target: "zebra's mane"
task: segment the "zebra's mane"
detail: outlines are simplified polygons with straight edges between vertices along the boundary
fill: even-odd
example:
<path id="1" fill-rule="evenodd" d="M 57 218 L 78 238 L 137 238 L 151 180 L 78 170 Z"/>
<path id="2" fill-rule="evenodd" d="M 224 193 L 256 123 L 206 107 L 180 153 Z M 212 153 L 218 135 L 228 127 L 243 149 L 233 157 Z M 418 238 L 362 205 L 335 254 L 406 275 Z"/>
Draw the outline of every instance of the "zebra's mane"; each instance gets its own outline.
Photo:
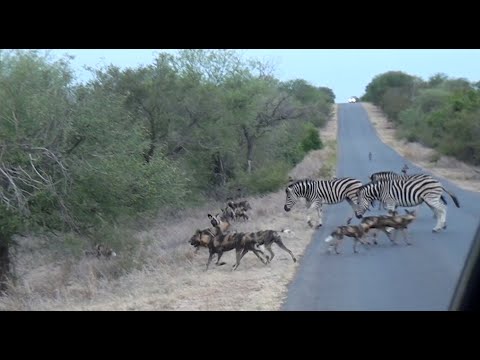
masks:
<path id="1" fill-rule="evenodd" d="M 286 187 L 291 188 L 300 183 L 302 183 L 306 181 L 310 181 L 308 182 L 315 181 L 320 181 L 316 179 L 307 178 L 303 178 L 305 179 L 300 179 L 296 180 L 288 185 L 288 186 Z"/>

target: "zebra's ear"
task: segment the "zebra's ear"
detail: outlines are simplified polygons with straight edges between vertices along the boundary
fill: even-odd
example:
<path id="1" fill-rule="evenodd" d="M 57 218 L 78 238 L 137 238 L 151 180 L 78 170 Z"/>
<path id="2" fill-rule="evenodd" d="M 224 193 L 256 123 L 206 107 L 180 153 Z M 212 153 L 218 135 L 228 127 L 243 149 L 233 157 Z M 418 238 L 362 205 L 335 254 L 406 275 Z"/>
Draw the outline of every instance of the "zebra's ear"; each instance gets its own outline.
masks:
<path id="1" fill-rule="evenodd" d="M 286 193 L 288 193 L 286 194 L 291 193 L 291 188 L 290 187 L 286 187 Z"/>

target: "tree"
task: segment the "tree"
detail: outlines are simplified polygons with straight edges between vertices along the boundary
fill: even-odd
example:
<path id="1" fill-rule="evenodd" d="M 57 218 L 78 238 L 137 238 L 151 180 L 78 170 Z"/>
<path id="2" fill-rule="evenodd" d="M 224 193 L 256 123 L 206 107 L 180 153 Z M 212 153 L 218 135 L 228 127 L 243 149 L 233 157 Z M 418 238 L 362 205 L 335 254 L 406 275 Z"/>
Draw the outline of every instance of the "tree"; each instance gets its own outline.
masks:
<path id="1" fill-rule="evenodd" d="M 35 51 L 0 52 L 0 216 L 1 220 L 0 233 L 0 286 L 4 289 L 6 277 L 9 271 L 9 249 L 12 243 L 12 236 L 29 229 L 65 230 L 76 226 L 66 199 L 71 185 L 71 179 L 65 154 L 71 144 L 66 143 L 64 136 L 70 125 L 71 113 L 69 105 L 69 86 L 72 78 L 67 58 L 53 63 L 48 61 L 48 55 Z"/>

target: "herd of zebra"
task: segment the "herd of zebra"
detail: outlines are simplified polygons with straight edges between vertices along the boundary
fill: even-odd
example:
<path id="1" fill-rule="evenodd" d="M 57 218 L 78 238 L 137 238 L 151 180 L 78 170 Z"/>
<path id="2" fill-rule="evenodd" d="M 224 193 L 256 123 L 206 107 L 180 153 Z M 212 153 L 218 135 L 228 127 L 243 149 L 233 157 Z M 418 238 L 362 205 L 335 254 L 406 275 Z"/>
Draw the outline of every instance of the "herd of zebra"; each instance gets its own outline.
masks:
<path id="1" fill-rule="evenodd" d="M 407 167 L 403 167 L 401 174 L 390 171 L 378 172 L 370 175 L 370 182 L 363 185 L 360 180 L 349 177 L 339 178 L 334 178 L 330 180 L 316 180 L 308 179 L 296 181 L 287 186 L 286 191 L 285 211 L 290 211 L 299 198 L 305 198 L 308 210 L 315 209 L 318 215 L 318 228 L 322 226 L 323 204 L 337 204 L 346 201 L 351 205 L 354 215 L 359 219 L 377 202 L 391 213 L 395 213 L 398 207 L 417 207 L 424 203 L 431 209 L 437 222 L 432 231 L 437 232 L 446 228 L 447 203 L 443 195 L 443 191 L 449 194 L 457 207 L 460 207 L 458 200 L 454 194 L 443 187 L 441 183 L 428 174 L 418 174 L 406 175 Z M 309 214 L 307 220 L 309 225 L 313 227 Z M 348 225 L 352 219 L 351 215 L 347 220 Z"/>

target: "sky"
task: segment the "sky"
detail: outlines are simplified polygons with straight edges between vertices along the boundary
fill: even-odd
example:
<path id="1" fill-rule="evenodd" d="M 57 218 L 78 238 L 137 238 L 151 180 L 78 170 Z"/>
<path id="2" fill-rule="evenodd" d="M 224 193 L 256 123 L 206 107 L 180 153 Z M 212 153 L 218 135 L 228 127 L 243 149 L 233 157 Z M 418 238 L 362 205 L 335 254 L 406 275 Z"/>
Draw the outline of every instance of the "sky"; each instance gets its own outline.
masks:
<path id="1" fill-rule="evenodd" d="M 470 81 L 480 81 L 480 49 L 345 49 L 237 49 L 246 57 L 252 57 L 272 62 L 275 66 L 275 76 L 283 81 L 294 79 L 303 79 L 316 86 L 325 86 L 332 89 L 336 96 L 336 102 L 342 103 L 352 96 L 360 96 L 364 94 L 365 88 L 375 76 L 388 71 L 402 71 L 414 76 L 418 76 L 426 80 L 431 76 L 437 73 L 443 73 L 452 78 L 465 78 Z M 111 64 L 124 68 L 151 64 L 159 52 L 175 53 L 174 49 L 55 49 L 50 52 L 54 57 L 60 57 L 64 54 L 69 54 L 75 57 L 71 63 L 78 79 L 84 82 L 90 78 L 89 72 L 83 69 L 85 65 L 96 68 Z"/>

